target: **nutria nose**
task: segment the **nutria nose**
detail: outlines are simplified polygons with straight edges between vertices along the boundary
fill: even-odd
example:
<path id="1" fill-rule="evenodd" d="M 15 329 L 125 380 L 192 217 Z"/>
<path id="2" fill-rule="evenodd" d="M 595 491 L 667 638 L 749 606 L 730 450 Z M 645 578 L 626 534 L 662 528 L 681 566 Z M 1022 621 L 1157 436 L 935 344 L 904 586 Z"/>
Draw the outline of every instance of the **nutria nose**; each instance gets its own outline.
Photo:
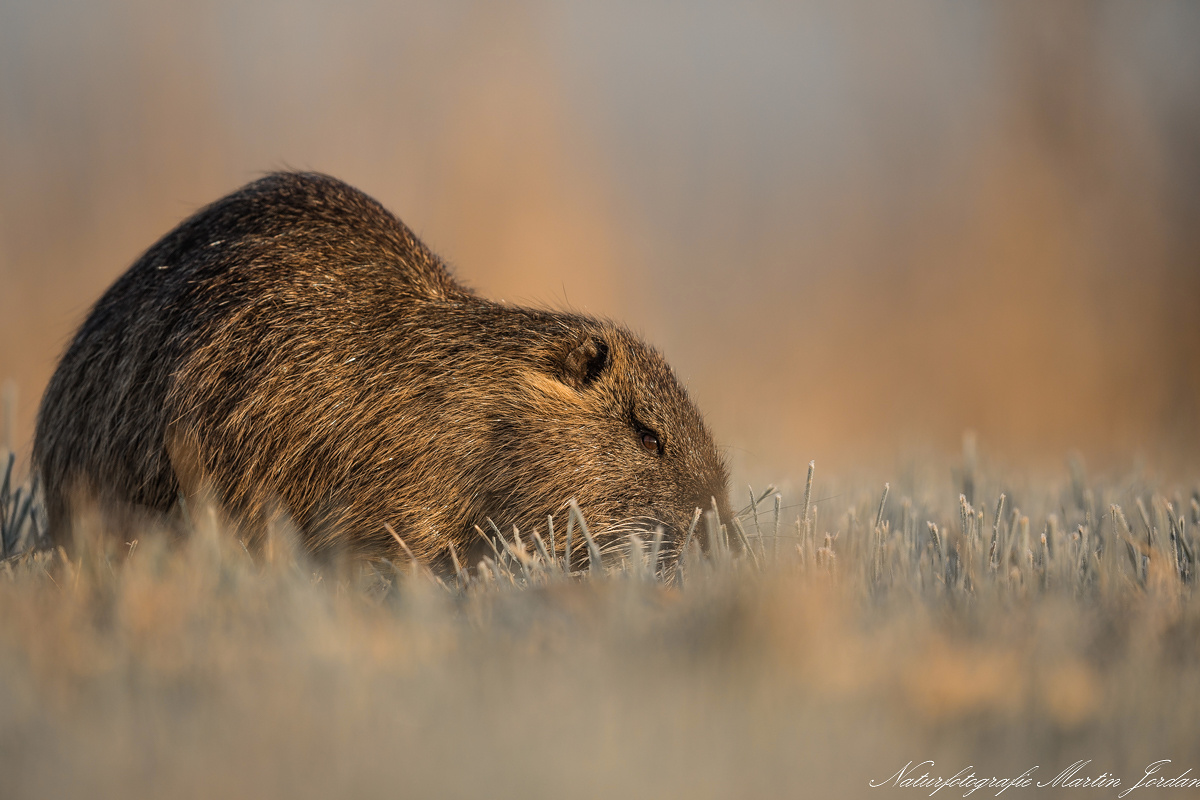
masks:
<path id="1" fill-rule="evenodd" d="M 714 510 L 714 505 L 720 524 L 731 526 L 734 517 L 725 491 L 721 489 L 719 493 L 711 493 L 695 499 L 694 506 L 700 508 L 703 514 Z"/>
<path id="2" fill-rule="evenodd" d="M 718 494 L 707 494 L 703 496 L 696 495 L 692 498 L 682 534 L 685 538 L 694 516 L 699 512 L 693 531 L 693 538 L 700 542 L 708 543 L 708 526 L 707 515 L 713 511 L 715 504 L 717 515 L 717 521 L 719 525 L 724 525 L 728 529 L 732 529 L 733 517 L 725 492 Z"/>

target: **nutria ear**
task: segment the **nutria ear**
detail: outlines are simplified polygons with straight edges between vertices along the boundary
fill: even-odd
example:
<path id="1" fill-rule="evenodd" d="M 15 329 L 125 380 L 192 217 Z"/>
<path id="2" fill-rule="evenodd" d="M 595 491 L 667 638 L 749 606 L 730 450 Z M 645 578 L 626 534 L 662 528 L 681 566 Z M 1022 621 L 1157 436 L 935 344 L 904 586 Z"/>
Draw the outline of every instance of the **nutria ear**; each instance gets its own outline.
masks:
<path id="1" fill-rule="evenodd" d="M 565 382 L 577 389 L 581 389 L 593 383 L 602 373 L 608 363 L 608 344 L 595 336 L 587 336 L 584 341 L 568 353 L 564 363 Z"/>

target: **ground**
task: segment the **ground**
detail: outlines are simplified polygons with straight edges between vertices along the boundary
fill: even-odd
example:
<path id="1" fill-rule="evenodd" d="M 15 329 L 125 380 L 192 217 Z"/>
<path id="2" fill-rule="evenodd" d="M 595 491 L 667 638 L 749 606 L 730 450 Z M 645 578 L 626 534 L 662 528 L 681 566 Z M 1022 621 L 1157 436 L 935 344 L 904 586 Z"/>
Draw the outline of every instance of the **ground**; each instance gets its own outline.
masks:
<path id="1" fill-rule="evenodd" d="M 10 556 L 0 571 L 0 771 L 6 797 L 915 797 L 931 795 L 939 778 L 963 780 L 937 796 L 995 796 L 1003 783 L 975 788 L 980 779 L 1018 780 L 1005 796 L 1052 796 L 1074 781 L 1073 797 L 1117 797 L 1165 759 L 1155 776 L 1198 775 L 1200 608 L 1192 586 L 1200 508 L 1195 486 L 1145 473 L 1114 480 L 1089 477 L 1077 463 L 1056 481 L 933 462 L 897 474 L 889 486 L 838 484 L 817 474 L 806 499 L 757 490 L 757 518 L 747 498 L 729 547 L 689 553 L 680 567 L 650 570 L 647 545 L 574 576 L 542 558 L 527 537 L 511 541 L 489 568 L 440 578 L 414 566 L 311 563 L 281 527 L 263 553 L 246 552 L 209 509 L 195 509 L 191 535 L 176 543 L 148 531 L 111 531 L 94 519 L 71 556 L 52 551 Z M 1171 797 L 1199 796 L 1196 789 L 1173 789 Z"/>

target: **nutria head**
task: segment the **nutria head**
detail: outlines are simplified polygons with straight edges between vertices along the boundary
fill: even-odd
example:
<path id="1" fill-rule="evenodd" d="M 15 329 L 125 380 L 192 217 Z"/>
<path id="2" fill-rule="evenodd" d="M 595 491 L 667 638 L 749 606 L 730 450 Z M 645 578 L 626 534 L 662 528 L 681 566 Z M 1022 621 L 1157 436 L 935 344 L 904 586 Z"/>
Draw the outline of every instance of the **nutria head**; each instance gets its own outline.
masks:
<path id="1" fill-rule="evenodd" d="M 463 442 L 464 449 L 477 455 L 479 462 L 466 465 L 462 478 L 479 500 L 475 513 L 486 513 L 499 524 L 533 526 L 544 531 L 544 516 L 553 513 L 562 531 L 567 500 L 576 499 L 598 540 L 609 541 L 637 531 L 649 536 L 660 526 L 669 545 L 681 546 L 696 508 L 709 509 L 715 497 L 722 519 L 729 521 L 727 470 L 699 413 L 664 358 L 631 332 L 614 324 L 575 315 L 533 312 L 491 305 L 477 310 L 490 318 L 485 327 L 493 333 L 483 353 L 493 362 L 474 364 L 469 368 L 488 378 L 479 385 L 480 395 L 462 398 L 479 409 L 479 447 Z"/>

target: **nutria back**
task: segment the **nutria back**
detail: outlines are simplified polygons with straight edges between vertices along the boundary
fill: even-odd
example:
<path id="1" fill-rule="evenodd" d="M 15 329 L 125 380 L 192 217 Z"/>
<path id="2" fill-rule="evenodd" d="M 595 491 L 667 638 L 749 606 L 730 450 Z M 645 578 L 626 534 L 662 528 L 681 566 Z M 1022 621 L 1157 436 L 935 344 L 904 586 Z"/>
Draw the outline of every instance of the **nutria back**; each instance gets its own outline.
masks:
<path id="1" fill-rule="evenodd" d="M 678 545 L 696 507 L 708 507 L 713 496 L 727 518 L 727 473 L 704 422 L 664 359 L 632 333 L 613 323 L 574 314 L 515 307 L 482 299 L 455 282 L 444 264 L 379 203 L 340 181 L 318 174 L 280 173 L 267 176 L 203 209 L 156 243 L 100 299 L 68 348 L 46 390 L 37 421 L 33 460 L 42 477 L 52 538 L 64 541 L 80 501 L 167 513 L 184 497 L 207 486 L 247 537 L 257 537 L 272 513 L 290 514 L 314 552 L 334 546 L 370 556 L 394 557 L 399 546 L 385 522 L 427 563 L 445 559 L 452 544 L 461 558 L 480 552 L 476 526 L 544 530 L 547 514 L 565 525 L 565 505 L 575 497 L 600 538 L 661 526 Z"/>

